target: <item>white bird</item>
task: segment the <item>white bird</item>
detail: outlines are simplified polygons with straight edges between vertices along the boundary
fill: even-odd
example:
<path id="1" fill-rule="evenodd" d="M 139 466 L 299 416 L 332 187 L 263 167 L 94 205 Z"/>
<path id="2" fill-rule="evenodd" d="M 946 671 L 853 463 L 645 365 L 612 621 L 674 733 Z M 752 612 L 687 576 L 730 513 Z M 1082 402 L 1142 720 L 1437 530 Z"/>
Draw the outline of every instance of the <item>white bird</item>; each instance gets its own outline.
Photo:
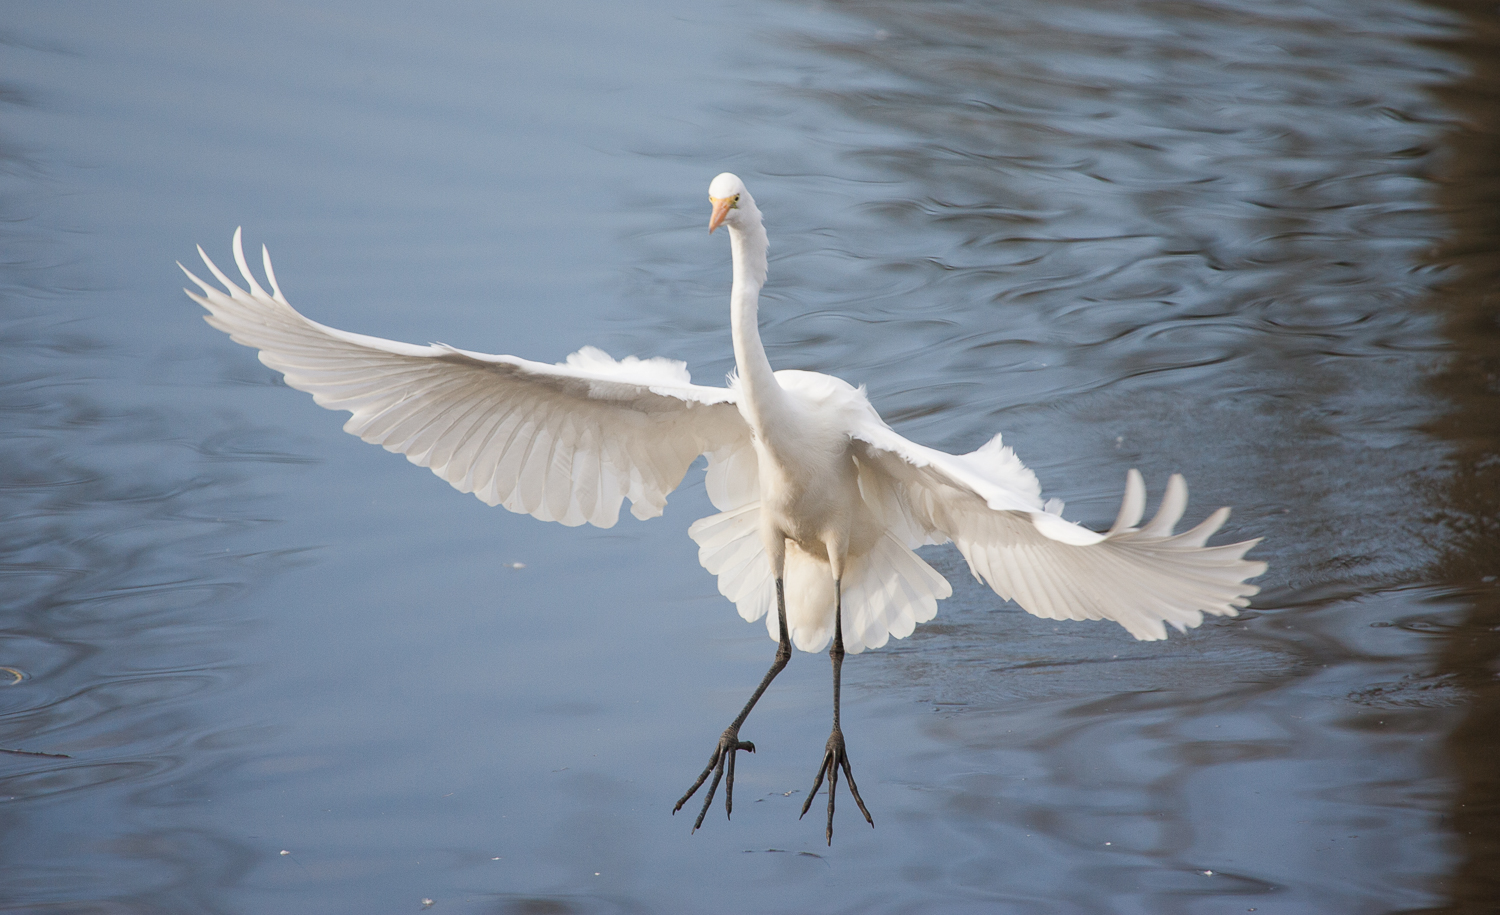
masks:
<path id="1" fill-rule="evenodd" d="M 906 441 L 879 418 L 863 391 L 831 376 L 805 371 L 773 371 L 758 334 L 758 297 L 767 273 L 767 238 L 756 202 L 739 178 L 725 172 L 710 183 L 711 231 L 726 224 L 732 251 L 731 331 L 737 372 L 724 388 L 694 385 L 683 363 L 661 358 L 616 360 L 589 346 L 554 365 L 436 345 L 418 346 L 342 331 L 311 321 L 287 304 L 263 247 L 268 293 L 250 273 L 237 229 L 233 254 L 247 288 L 240 288 L 197 249 L 223 291 L 182 269 L 202 293 L 185 292 L 209 311 L 208 323 L 260 352 L 259 359 L 326 408 L 352 412 L 343 429 L 429 468 L 462 492 L 542 520 L 611 527 L 627 497 L 637 518 L 655 517 L 698 456 L 707 455 L 706 488 L 718 512 L 691 525 L 701 562 L 749 622 L 764 617 L 778 647 L 773 665 L 716 745 L 710 761 L 673 813 L 714 775 L 693 830 L 701 823 L 726 772 L 726 814 L 731 813 L 735 752 L 755 749 L 738 731 L 795 646 L 813 653 L 832 643 L 833 727 L 803 815 L 826 776 L 829 782 L 826 836 L 831 844 L 836 783 L 841 769 L 865 818 L 874 826 L 853 779 L 838 718 L 842 657 L 909 635 L 953 591 L 913 549 L 952 540 L 977 577 L 1039 618 L 1117 621 L 1139 640 L 1155 640 L 1200 624 L 1204 613 L 1234 616 L 1259 589 L 1245 582 L 1267 568 L 1243 556 L 1258 541 L 1206 546 L 1229 515 L 1223 507 L 1188 532 L 1173 534 L 1188 499 L 1183 477 L 1172 475 L 1156 516 L 1142 526 L 1146 492 L 1139 472 L 1130 469 L 1118 518 L 1105 534 L 1065 521 L 1058 501 L 1042 502 L 1038 480 L 997 436 L 971 454 L 952 455 Z"/>

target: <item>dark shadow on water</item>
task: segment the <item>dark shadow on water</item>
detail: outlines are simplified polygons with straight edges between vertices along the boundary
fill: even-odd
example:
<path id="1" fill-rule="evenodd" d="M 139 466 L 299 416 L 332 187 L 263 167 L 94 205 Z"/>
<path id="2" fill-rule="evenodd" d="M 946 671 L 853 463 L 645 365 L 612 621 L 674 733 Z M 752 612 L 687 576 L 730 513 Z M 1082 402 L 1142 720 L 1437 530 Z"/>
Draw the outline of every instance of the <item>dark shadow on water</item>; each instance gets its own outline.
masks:
<path id="1" fill-rule="evenodd" d="M 1452 231 L 1433 262 L 1444 269 L 1445 280 L 1431 304 L 1443 318 L 1452 349 L 1447 365 L 1431 380 L 1430 389 L 1450 410 L 1429 428 L 1452 446 L 1449 476 L 1431 491 L 1447 547 L 1432 568 L 1435 579 L 1451 584 L 1463 613 L 1438 633 L 1432 677 L 1446 679 L 1463 698 L 1463 715 L 1444 742 L 1455 784 L 1447 820 L 1462 858 L 1443 887 L 1449 901 L 1431 912 L 1493 912 L 1500 899 L 1500 674 L 1500 434 L 1500 10 L 1492 3 L 1438 2 L 1433 3 L 1465 18 L 1464 34 L 1440 46 L 1465 60 L 1469 75 L 1459 83 L 1435 91 L 1445 106 L 1459 114 L 1461 123 L 1444 136 L 1445 162 L 1437 177 L 1440 199 Z"/>

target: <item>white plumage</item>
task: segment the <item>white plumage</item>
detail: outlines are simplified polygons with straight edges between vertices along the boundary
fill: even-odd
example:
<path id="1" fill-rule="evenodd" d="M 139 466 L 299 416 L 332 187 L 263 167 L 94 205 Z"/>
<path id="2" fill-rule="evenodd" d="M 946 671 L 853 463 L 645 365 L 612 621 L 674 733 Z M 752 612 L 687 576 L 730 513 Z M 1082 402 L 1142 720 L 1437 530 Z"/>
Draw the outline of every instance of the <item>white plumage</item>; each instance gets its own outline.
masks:
<path id="1" fill-rule="evenodd" d="M 1199 625 L 1205 613 L 1233 616 L 1258 589 L 1245 581 L 1263 572 L 1266 564 L 1242 558 L 1255 541 L 1206 546 L 1229 514 L 1222 508 L 1185 534 L 1172 533 L 1186 506 L 1186 485 L 1174 474 L 1154 520 L 1141 526 L 1146 494 L 1140 474 L 1130 470 L 1119 517 L 1103 535 L 1060 518 L 1060 504 L 1043 504 L 1037 479 L 997 437 L 971 454 L 951 455 L 905 440 L 880 419 L 862 390 L 830 376 L 800 371 L 772 372 L 757 332 L 758 293 L 765 279 L 767 244 L 759 210 L 740 179 L 725 173 L 711 187 L 715 226 L 729 225 L 734 263 L 731 316 L 737 375 L 726 388 L 694 385 L 683 363 L 660 358 L 616 360 L 589 346 L 556 366 L 437 345 L 417 346 L 341 331 L 309 320 L 287 304 L 262 249 L 269 294 L 250 273 L 237 229 L 233 253 L 246 287 L 234 283 L 199 249 L 220 290 L 186 270 L 210 324 L 260 352 L 260 359 L 326 408 L 351 411 L 345 430 L 430 469 L 458 489 L 493 505 L 568 525 L 613 526 L 625 498 L 637 518 L 655 517 L 698 455 L 708 455 L 707 490 L 718 512 L 691 525 L 701 562 L 747 621 L 766 617 L 772 637 L 779 638 L 775 580 L 781 572 L 790 640 L 807 652 L 829 645 L 837 619 L 835 581 L 842 583 L 843 644 L 854 653 L 909 635 L 952 589 L 913 549 L 953 540 L 978 578 L 1040 618 L 1116 620 L 1139 640 L 1165 639 L 1167 623 L 1180 630 Z M 736 733 L 760 691 L 730 729 Z"/>

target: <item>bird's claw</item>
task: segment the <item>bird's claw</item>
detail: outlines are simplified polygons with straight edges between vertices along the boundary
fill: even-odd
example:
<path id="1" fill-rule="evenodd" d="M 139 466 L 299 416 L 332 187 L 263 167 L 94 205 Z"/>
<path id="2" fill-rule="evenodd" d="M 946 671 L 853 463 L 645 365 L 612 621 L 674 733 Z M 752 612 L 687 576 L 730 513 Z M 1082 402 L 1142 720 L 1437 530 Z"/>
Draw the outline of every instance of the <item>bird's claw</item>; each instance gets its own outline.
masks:
<path id="1" fill-rule="evenodd" d="M 683 797 L 677 802 L 672 811 L 674 816 L 703 784 L 712 772 L 713 778 L 709 785 L 705 799 L 693 827 L 694 833 L 701 826 L 722 778 L 725 780 L 725 797 L 726 819 L 732 815 L 732 799 L 735 758 L 736 751 L 743 750 L 755 753 L 754 742 L 739 740 L 737 728 L 731 727 L 723 732 L 706 767 Z"/>
<path id="2" fill-rule="evenodd" d="M 842 769 L 848 784 L 849 790 L 866 820 L 873 827 L 873 819 L 862 800 L 850 766 L 841 730 L 835 726 L 827 742 L 824 756 L 813 785 L 804 802 L 799 819 L 806 814 L 826 775 L 828 782 L 828 799 L 826 837 L 829 847 L 832 839 L 836 788 L 839 770 Z"/>

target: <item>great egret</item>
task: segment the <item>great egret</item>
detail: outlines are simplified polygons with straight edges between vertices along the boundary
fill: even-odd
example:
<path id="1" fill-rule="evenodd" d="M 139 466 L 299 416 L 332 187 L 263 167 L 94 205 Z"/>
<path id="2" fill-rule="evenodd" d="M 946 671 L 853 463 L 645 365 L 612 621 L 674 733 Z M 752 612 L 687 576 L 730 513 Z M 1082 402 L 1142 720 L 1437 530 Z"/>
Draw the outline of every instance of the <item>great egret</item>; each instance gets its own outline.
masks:
<path id="1" fill-rule="evenodd" d="M 661 358 L 616 360 L 588 346 L 555 366 L 439 345 L 418 346 L 332 329 L 302 316 L 283 298 L 264 247 L 265 292 L 249 270 L 236 229 L 233 255 L 248 289 L 237 286 L 198 248 L 220 291 L 183 268 L 202 293 L 186 292 L 211 313 L 204 317 L 326 408 L 352 412 L 344 430 L 399 453 L 487 503 L 567 525 L 613 526 L 627 497 L 637 518 L 655 517 L 698 455 L 707 455 L 706 489 L 718 512 L 691 525 L 701 562 L 747 621 L 764 617 L 778 646 L 773 665 L 716 744 L 710 760 L 673 813 L 713 776 L 693 829 L 700 827 L 723 777 L 730 815 L 736 752 L 755 749 L 738 731 L 795 646 L 810 653 L 830 644 L 833 679 L 833 726 L 803 816 L 827 776 L 827 838 L 831 845 L 837 778 L 842 769 L 854 800 L 873 827 L 852 775 L 838 715 L 842 658 L 910 634 L 952 587 L 912 550 L 924 544 L 954 542 L 978 578 L 1040 618 L 1117 621 L 1139 640 L 1155 640 L 1200 624 L 1205 613 L 1233 616 L 1259 588 L 1245 583 L 1267 567 L 1242 557 L 1258 541 L 1206 546 L 1229 515 L 1223 507 L 1186 533 L 1173 534 L 1188 499 L 1183 477 L 1172 475 L 1156 517 L 1141 526 L 1146 494 L 1141 475 L 1130 469 L 1118 518 L 1105 534 L 1063 520 L 1058 501 L 1042 502 L 1038 481 L 998 436 L 968 455 L 950 455 L 905 440 L 881 420 L 861 390 L 827 374 L 772 369 L 757 331 L 758 296 L 767 272 L 767 238 L 756 202 L 737 176 L 724 172 L 710 183 L 711 231 L 726 224 L 732 251 L 731 329 L 737 372 L 725 388 L 694 385 L 683 363 Z"/>

